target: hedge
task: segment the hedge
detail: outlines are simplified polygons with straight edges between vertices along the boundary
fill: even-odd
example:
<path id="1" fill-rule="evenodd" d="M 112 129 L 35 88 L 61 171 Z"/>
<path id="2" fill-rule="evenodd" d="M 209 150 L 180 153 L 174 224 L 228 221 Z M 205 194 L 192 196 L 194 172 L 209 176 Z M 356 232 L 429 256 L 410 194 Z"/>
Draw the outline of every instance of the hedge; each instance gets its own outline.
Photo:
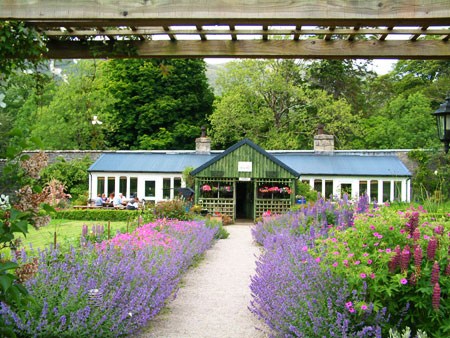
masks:
<path id="1" fill-rule="evenodd" d="M 54 215 L 54 218 L 59 219 L 80 220 L 103 221 L 126 221 L 129 216 L 131 221 L 141 215 L 142 210 L 123 210 L 93 209 L 82 209 L 80 210 L 70 209 L 66 210 L 56 211 L 56 215 Z M 147 211 L 144 218 L 147 220 L 148 216 L 154 216 Z"/>

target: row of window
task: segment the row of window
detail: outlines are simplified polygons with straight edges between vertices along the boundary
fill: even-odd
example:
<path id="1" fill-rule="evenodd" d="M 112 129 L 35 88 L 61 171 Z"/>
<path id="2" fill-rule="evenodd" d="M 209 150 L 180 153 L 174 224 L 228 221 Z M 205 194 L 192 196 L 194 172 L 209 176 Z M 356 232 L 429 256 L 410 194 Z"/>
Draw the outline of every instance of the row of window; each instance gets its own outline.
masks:
<path id="1" fill-rule="evenodd" d="M 380 181 L 383 186 L 383 192 L 382 201 L 389 201 L 391 194 L 391 181 Z M 378 199 L 378 189 L 379 181 L 370 181 L 370 200 Z M 394 181 L 394 200 L 401 200 L 401 181 Z M 352 196 L 352 184 L 346 184 L 342 183 L 341 186 L 341 199 L 345 192 L 348 196 Z M 333 195 L 333 180 L 325 180 L 325 196 Z M 360 196 L 368 192 L 369 192 L 368 181 L 359 181 L 359 194 Z M 315 191 L 322 193 L 322 182 L 324 181 L 320 180 L 314 180 L 314 185 L 313 187 Z M 310 180 L 303 180 L 303 183 L 310 184 Z"/>
<path id="2" fill-rule="evenodd" d="M 155 197 L 156 193 L 155 180 L 146 180 L 144 183 L 144 197 Z M 170 191 L 171 189 L 170 178 L 163 178 L 163 199 L 170 199 Z M 115 177 L 107 177 L 106 191 L 107 196 L 115 192 Z M 125 195 L 127 195 L 128 189 L 128 181 L 127 177 L 119 177 L 119 191 Z M 137 177 L 130 177 L 129 180 L 130 189 L 129 192 L 129 197 L 137 193 L 137 189 L 138 181 Z M 105 190 L 105 177 L 97 177 L 97 192 L 102 194 Z M 181 187 L 181 177 L 174 177 L 174 189 Z"/>

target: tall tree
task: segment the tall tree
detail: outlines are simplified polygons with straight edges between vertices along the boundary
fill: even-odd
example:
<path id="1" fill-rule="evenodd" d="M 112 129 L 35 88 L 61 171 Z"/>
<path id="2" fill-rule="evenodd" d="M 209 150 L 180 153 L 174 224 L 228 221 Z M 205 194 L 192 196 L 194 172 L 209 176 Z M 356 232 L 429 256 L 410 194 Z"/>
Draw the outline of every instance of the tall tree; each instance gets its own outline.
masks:
<path id="1" fill-rule="evenodd" d="M 199 136 L 201 126 L 212 111 L 213 94 L 207 82 L 205 71 L 205 62 L 201 60 L 184 59 L 162 60 L 152 60 L 131 59 L 127 60 L 110 60 L 104 65 L 108 75 L 107 88 L 116 100 L 114 106 L 111 124 L 115 128 L 107 135 L 111 146 L 121 149 L 193 149 L 195 138 Z"/>
<path id="2" fill-rule="evenodd" d="M 364 60 L 355 60 L 347 59 L 341 60 L 325 59 L 323 60 L 315 60 L 308 64 L 306 75 L 306 79 L 310 87 L 314 89 L 322 89 L 334 96 L 335 99 L 344 98 L 351 104 L 353 112 L 360 112 L 366 116 L 371 110 L 366 99 L 369 93 L 369 85 L 376 77 L 376 73 L 368 69 L 372 61 Z"/>
<path id="3" fill-rule="evenodd" d="M 343 99 L 335 99 L 324 91 L 310 88 L 304 84 L 301 76 L 304 72 L 303 65 L 293 60 L 247 60 L 228 64 L 220 74 L 217 82 L 223 95 L 216 100 L 216 108 L 210 119 L 214 146 L 228 146 L 246 136 L 266 148 L 273 149 L 295 149 L 308 148 L 312 146 L 313 136 L 319 123 L 325 124 L 325 132 L 334 134 L 337 139 L 337 145 L 342 148 L 347 148 L 359 132 L 358 121 L 356 117 L 351 114 L 351 106 Z"/>
<path id="4" fill-rule="evenodd" d="M 115 101 L 114 97 L 105 89 L 104 78 L 102 73 L 103 69 L 99 67 L 104 61 L 87 60 L 79 62 L 70 69 L 66 81 L 62 81 L 51 91 L 52 100 L 47 104 L 38 108 L 38 122 L 35 127 L 33 134 L 41 138 L 48 149 L 101 149 L 109 147 L 103 136 L 106 129 L 110 128 L 110 112 Z M 95 115 L 104 125 L 92 124 Z"/>

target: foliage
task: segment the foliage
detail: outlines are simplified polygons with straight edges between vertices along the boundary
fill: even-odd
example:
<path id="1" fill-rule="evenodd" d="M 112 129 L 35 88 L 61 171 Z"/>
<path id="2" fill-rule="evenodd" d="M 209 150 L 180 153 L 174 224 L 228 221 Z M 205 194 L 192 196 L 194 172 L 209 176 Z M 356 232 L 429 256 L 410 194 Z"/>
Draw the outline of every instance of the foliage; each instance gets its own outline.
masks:
<path id="1" fill-rule="evenodd" d="M 33 59 L 38 60 L 46 50 L 45 44 L 37 30 L 32 27 L 28 27 L 24 22 L 12 21 L 0 21 L 0 81 L 6 75 L 17 69 L 21 70 L 29 67 L 29 59 Z M 14 58 L 10 57 L 14 54 Z"/>
<path id="2" fill-rule="evenodd" d="M 141 211 L 137 210 L 127 210 L 105 209 L 71 209 L 65 210 L 56 211 L 54 215 L 55 219 L 85 220 L 94 221 L 126 221 L 130 216 L 130 219 L 134 219 L 141 215 Z M 143 214 L 145 221 L 151 221 L 155 219 L 152 213 L 147 212 Z"/>
<path id="3" fill-rule="evenodd" d="M 39 261 L 38 271 L 26 284 L 37 302 L 28 306 L 22 313 L 15 311 L 6 305 L 1 303 L 0 313 L 19 336 L 72 337 L 112 337 L 132 335 L 151 320 L 163 307 L 175 290 L 181 275 L 189 265 L 211 245 L 216 229 L 206 227 L 204 222 L 159 221 L 144 225 L 131 234 L 119 234 L 111 240 L 95 245 L 89 244 L 79 249 L 73 248 L 67 251 L 56 248 L 40 252 L 37 256 Z M 37 254 L 28 255 L 23 250 L 21 262 L 32 261 Z M 137 245 L 140 249 L 135 251 Z"/>
<path id="4" fill-rule="evenodd" d="M 411 331 L 409 327 L 406 327 L 402 332 L 398 332 L 400 331 L 390 329 L 389 332 L 389 338 L 410 338 L 411 336 Z M 426 334 L 427 333 L 420 330 L 419 329 L 415 338 L 426 338 L 429 336 Z"/>
<path id="5" fill-rule="evenodd" d="M 364 60 L 355 60 L 347 59 L 341 60 L 327 59 L 321 60 L 314 60 L 307 66 L 306 82 L 314 89 L 321 89 L 332 95 L 335 99 L 344 98 L 352 105 L 352 112 L 359 113 L 363 116 L 367 116 L 371 110 L 370 101 L 366 98 L 371 94 L 369 86 L 376 76 L 374 72 L 369 70 L 372 61 Z"/>
<path id="6" fill-rule="evenodd" d="M 159 60 L 127 59 L 129 60 L 110 60 L 102 65 L 107 76 L 106 85 L 109 93 L 117 100 L 111 112 L 111 129 L 108 134 L 107 139 L 111 145 L 120 149 L 192 149 L 194 145 L 194 139 L 200 135 L 200 126 L 204 123 L 205 117 L 211 113 L 212 107 L 213 94 L 206 81 L 204 61 L 187 59 Z"/>
<path id="7" fill-rule="evenodd" d="M 32 134 L 41 138 L 47 149 L 104 149 L 110 147 L 104 135 L 111 130 L 114 125 L 110 123 L 112 108 L 117 99 L 107 90 L 105 82 L 104 68 L 99 66 L 104 62 L 92 61 L 79 61 L 68 70 L 65 81 L 58 81 L 56 87 L 51 83 L 48 87 L 50 99 L 47 103 L 37 107 L 36 112 L 31 113 L 39 120 L 33 122 L 35 127 Z M 91 123 L 95 115 L 104 124 L 100 125 Z"/>
<path id="8" fill-rule="evenodd" d="M 193 219 L 193 214 L 188 212 L 188 207 L 187 203 L 183 200 L 179 199 L 173 199 L 175 200 L 159 202 L 154 206 L 154 212 L 155 218 L 175 219 L 184 221 Z"/>
<path id="9" fill-rule="evenodd" d="M 43 152 L 38 152 L 34 156 L 22 155 L 23 150 L 32 144 L 39 145 L 39 140 L 30 138 L 20 130 L 13 130 L 8 136 L 16 138 L 16 143 L 8 147 L 4 156 L 7 160 L 3 169 L 3 173 L 0 177 L 0 188 L 10 196 L 1 195 L 0 213 L 0 250 L 9 248 L 14 252 L 20 244 L 20 240 L 15 239 L 15 233 L 27 234 L 30 225 L 36 229 L 47 224 L 49 220 L 49 216 L 40 212 L 42 207 L 49 211 L 53 209 L 48 206 L 50 189 L 43 189 L 40 179 L 40 172 L 46 165 L 48 158 Z M 28 295 L 27 290 L 21 285 L 22 280 L 18 277 L 22 268 L 14 261 L 0 259 L 0 302 L 16 310 L 20 309 L 32 300 Z M 0 320 L 0 335 L 13 335 L 8 324 L 2 316 Z"/>
<path id="10" fill-rule="evenodd" d="M 409 95 L 400 94 L 387 102 L 378 114 L 372 116 L 364 121 L 365 127 L 364 137 L 368 148 L 381 149 L 398 149 L 407 148 L 411 149 L 428 148 L 436 146 L 440 143 L 436 133 L 436 127 L 434 118 L 431 114 L 433 111 L 430 100 L 420 92 L 416 92 Z M 396 134 L 396 138 L 391 136 Z"/>
<path id="11" fill-rule="evenodd" d="M 196 168 L 193 167 L 185 167 L 182 173 L 183 180 L 186 184 L 186 187 L 189 188 L 193 189 L 195 181 L 194 178 L 190 173 L 192 171 Z"/>
<path id="12" fill-rule="evenodd" d="M 325 124 L 325 132 L 335 134 L 338 147 L 346 148 L 354 137 L 359 134 L 358 115 L 351 113 L 351 108 L 344 98 L 335 99 L 323 90 L 309 88 L 302 80 L 303 67 L 294 60 L 246 60 L 239 62 L 231 62 L 225 66 L 224 70 L 219 76 L 217 83 L 221 89 L 222 96 L 216 100 L 214 113 L 210 116 L 212 141 L 214 145 L 229 146 L 245 137 L 250 139 L 266 149 L 295 149 L 312 147 L 313 136 L 319 123 Z"/>
<path id="13" fill-rule="evenodd" d="M 53 178 L 59 181 L 66 186 L 69 194 L 75 199 L 81 194 L 83 194 L 89 189 L 88 180 L 88 169 L 92 163 L 88 156 L 87 156 L 80 160 L 66 161 L 62 158 L 58 158 L 56 163 L 50 165 L 42 171 L 42 177 L 45 182 L 50 182 Z"/>
<path id="14" fill-rule="evenodd" d="M 229 233 L 223 226 L 223 224 L 224 223 L 209 219 L 206 219 L 205 222 L 206 226 L 211 228 L 215 228 L 218 230 L 217 231 L 214 238 L 217 239 L 225 239 L 229 237 Z"/>
<path id="15" fill-rule="evenodd" d="M 351 289 L 360 291 L 367 288 L 366 302 L 373 303 L 375 311 L 387 307 L 389 313 L 395 321 L 401 319 L 402 310 L 408 309 L 403 322 L 415 330 L 420 329 L 430 333 L 432 337 L 448 337 L 450 330 L 450 323 L 449 319 L 450 303 L 447 296 L 450 291 L 450 268 L 448 264 L 449 251 L 450 215 L 438 220 L 432 217 L 427 217 L 427 213 L 422 209 L 416 210 L 412 208 L 404 212 L 394 211 L 384 206 L 355 217 L 353 226 L 349 228 L 336 228 L 331 235 L 316 240 L 316 247 L 310 252 L 321 265 L 324 272 L 329 270 L 335 275 L 342 276 L 348 283 Z"/>
<path id="16" fill-rule="evenodd" d="M 253 238 L 264 245 L 265 251 L 257 262 L 256 275 L 252 277 L 251 287 L 253 298 L 250 309 L 268 324 L 276 336 L 291 337 L 325 337 L 329 336 L 348 337 L 381 337 L 382 329 L 387 326 L 389 316 L 383 311 L 374 311 L 373 304 L 363 302 L 369 289 L 354 290 L 340 277 L 320 268 L 319 263 L 307 250 L 314 247 L 314 239 L 322 236 L 326 237 L 334 227 L 329 224 L 327 214 L 331 212 L 335 217 L 336 225 L 343 226 L 351 223 L 354 211 L 352 206 L 346 202 L 335 205 L 320 199 L 316 205 L 305 206 L 300 210 L 282 215 L 266 217 L 252 229 Z M 354 209 L 360 212 L 366 201 L 362 199 Z"/>
<path id="17" fill-rule="evenodd" d="M 317 191 L 313 190 L 309 184 L 305 183 L 300 180 L 298 180 L 296 184 L 296 195 L 301 197 L 296 199 L 305 198 L 307 202 L 311 201 L 312 202 L 316 202 L 318 198 L 318 194 Z"/>
<path id="18" fill-rule="evenodd" d="M 415 150 L 408 153 L 409 158 L 417 163 L 417 167 L 414 171 L 414 174 L 411 182 L 414 199 L 425 201 L 430 198 L 441 199 L 450 199 L 450 187 L 448 183 L 450 180 L 450 156 L 438 151 L 429 151 Z M 431 195 L 436 191 L 439 191 L 439 196 L 435 196 Z M 425 193 L 422 196 L 421 193 Z"/>

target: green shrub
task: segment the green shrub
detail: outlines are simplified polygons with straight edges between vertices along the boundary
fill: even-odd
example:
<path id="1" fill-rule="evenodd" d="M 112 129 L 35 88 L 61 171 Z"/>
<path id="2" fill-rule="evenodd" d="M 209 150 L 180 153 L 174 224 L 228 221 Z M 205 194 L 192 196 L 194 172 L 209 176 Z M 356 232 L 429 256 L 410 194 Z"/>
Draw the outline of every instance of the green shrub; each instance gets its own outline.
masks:
<path id="1" fill-rule="evenodd" d="M 154 212 L 156 218 L 176 219 L 181 221 L 192 220 L 193 218 L 193 214 L 187 211 L 187 206 L 185 202 L 179 199 L 175 199 L 173 200 L 164 202 L 160 202 L 155 205 Z"/>
<path id="2" fill-rule="evenodd" d="M 306 200 L 308 202 L 316 202 L 317 200 L 318 195 L 317 191 L 313 190 L 312 189 L 310 185 L 299 180 L 298 179 L 296 189 L 297 187 L 296 196 L 303 196 Z"/>
<path id="3" fill-rule="evenodd" d="M 145 212 L 143 215 L 140 210 L 127 210 L 105 209 L 86 209 L 80 210 L 70 209 L 68 210 L 64 210 L 58 211 L 54 214 L 54 218 L 59 219 L 79 220 L 100 221 L 126 221 L 129 216 L 131 220 L 137 219 L 141 214 L 143 217 L 143 222 L 149 222 L 155 219 L 154 215 L 149 212 Z"/>
<path id="4" fill-rule="evenodd" d="M 67 187 L 67 192 L 72 195 L 72 199 L 77 199 L 79 195 L 81 195 L 89 189 L 88 182 L 88 169 L 93 162 L 87 156 L 80 160 L 66 161 L 62 158 L 58 158 L 56 163 L 50 165 L 42 171 L 41 175 L 44 182 L 48 182 L 54 179 L 56 179 Z"/>
<path id="5" fill-rule="evenodd" d="M 223 226 L 222 222 L 217 221 L 213 220 L 206 220 L 206 226 L 209 228 L 218 228 L 218 230 L 215 235 L 214 238 L 217 239 L 225 239 L 229 237 L 229 233 Z"/>

